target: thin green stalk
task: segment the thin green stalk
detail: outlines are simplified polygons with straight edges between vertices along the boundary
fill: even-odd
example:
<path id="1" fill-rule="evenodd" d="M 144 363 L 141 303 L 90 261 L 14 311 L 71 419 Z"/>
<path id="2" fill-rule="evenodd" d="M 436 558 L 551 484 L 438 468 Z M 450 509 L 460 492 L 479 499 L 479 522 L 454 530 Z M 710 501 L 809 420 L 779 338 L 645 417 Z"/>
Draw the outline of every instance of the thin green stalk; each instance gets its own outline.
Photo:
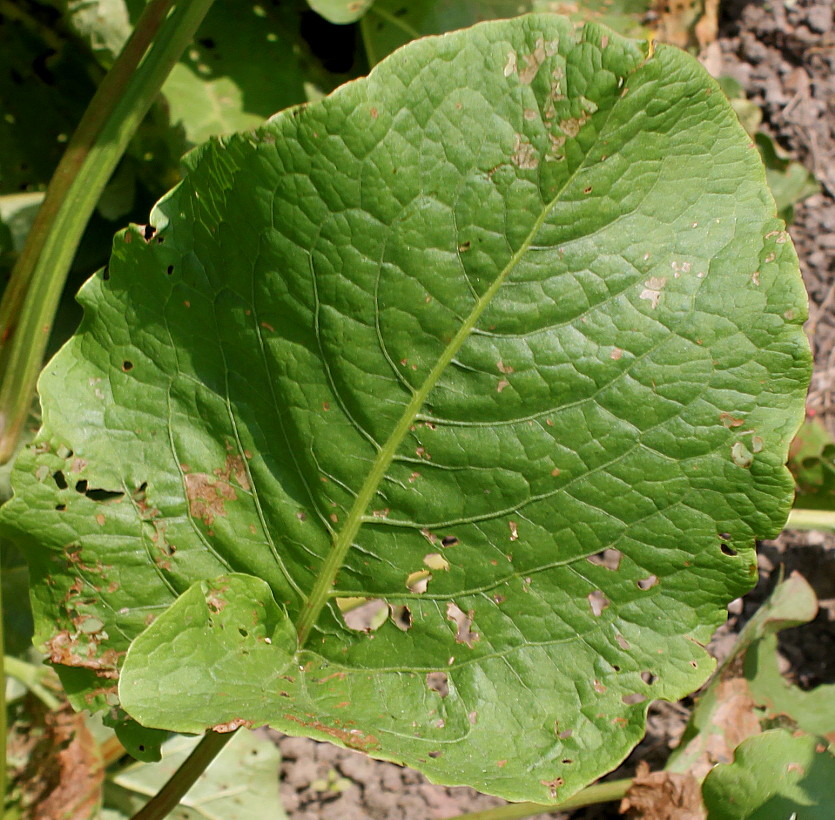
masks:
<path id="1" fill-rule="evenodd" d="M 11 458 L 27 415 L 60 297 L 73 258 L 86 225 L 107 182 L 168 74 L 194 35 L 213 0 L 150 0 L 125 47 L 95 93 L 58 166 L 0 304 L 0 464 Z"/>
<path id="2" fill-rule="evenodd" d="M 373 47 L 370 35 L 369 26 L 369 14 L 365 14 L 359 21 L 359 26 L 364 49 L 368 62 L 369 68 L 373 68 L 379 61 Z"/>
<path id="3" fill-rule="evenodd" d="M 4 674 L 17 680 L 33 693 L 48 709 L 57 710 L 61 708 L 61 700 L 41 684 L 50 671 L 47 667 L 30 664 L 12 656 L 3 656 Z"/>
<path id="4" fill-rule="evenodd" d="M 236 732 L 222 733 L 208 731 L 186 760 L 162 788 L 131 820 L 163 820 L 179 803 L 181 799 L 233 736 Z"/>
<path id="5" fill-rule="evenodd" d="M 835 532 L 835 511 L 803 509 L 796 508 L 791 510 L 787 521 L 786 528 L 804 530 L 819 530 L 825 532 Z"/>
<path id="6" fill-rule="evenodd" d="M 632 779 L 618 780 L 595 784 L 584 789 L 562 803 L 552 806 L 547 806 L 531 803 L 510 804 L 491 809 L 459 815 L 454 820 L 512 820 L 536 816 L 557 811 L 565 811 L 593 805 L 621 800 L 626 794 L 632 783 Z"/>

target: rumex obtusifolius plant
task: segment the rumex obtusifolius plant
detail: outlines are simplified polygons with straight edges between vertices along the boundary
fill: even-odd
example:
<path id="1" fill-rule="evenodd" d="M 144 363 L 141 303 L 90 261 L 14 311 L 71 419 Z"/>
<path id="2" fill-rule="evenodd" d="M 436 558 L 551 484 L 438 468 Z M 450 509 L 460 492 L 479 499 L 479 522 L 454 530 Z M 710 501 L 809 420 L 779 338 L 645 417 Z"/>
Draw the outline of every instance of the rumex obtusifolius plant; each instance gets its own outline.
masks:
<path id="1" fill-rule="evenodd" d="M 335 742 L 417 767 L 435 781 L 538 802 L 560 801 L 618 763 L 641 737 L 650 699 L 676 699 L 700 686 L 714 665 L 704 648 L 726 609 L 756 578 L 753 540 L 779 532 L 791 502 L 792 482 L 783 462 L 801 415 L 811 359 L 802 329 L 806 304 L 793 248 L 768 192 L 757 154 L 718 88 L 693 59 L 674 49 L 626 40 L 592 23 L 578 31 L 556 15 L 533 15 L 415 42 L 321 102 L 284 112 L 255 132 L 210 141 L 189 156 L 187 178 L 157 204 L 150 235 L 132 227 L 116 237 L 107 280 L 97 274 L 81 290 L 84 324 L 40 378 L 45 427 L 16 468 L 15 497 L 1 518 L 30 554 L 37 633 L 78 706 L 112 709 L 125 737 L 153 743 L 141 726 L 187 732 L 262 725 Z"/>

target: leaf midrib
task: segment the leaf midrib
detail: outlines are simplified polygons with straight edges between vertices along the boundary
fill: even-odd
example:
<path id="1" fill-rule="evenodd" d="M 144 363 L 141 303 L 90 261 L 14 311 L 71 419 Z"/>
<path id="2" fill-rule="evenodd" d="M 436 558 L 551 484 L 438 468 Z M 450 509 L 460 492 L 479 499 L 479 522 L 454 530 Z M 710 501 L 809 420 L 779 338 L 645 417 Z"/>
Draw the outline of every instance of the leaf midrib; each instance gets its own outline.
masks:
<path id="1" fill-rule="evenodd" d="M 623 98 L 617 97 L 609 110 L 603 125 L 580 163 L 553 198 L 545 204 L 528 234 L 490 286 L 479 299 L 459 329 L 448 344 L 419 389 L 414 392 L 401 417 L 379 451 L 371 469 L 356 496 L 344 525 L 337 535 L 295 624 L 298 638 L 298 649 L 303 647 L 322 610 L 331 596 L 332 587 L 358 532 L 365 520 L 365 514 L 400 445 L 432 390 L 475 326 L 481 316 L 509 275 L 529 249 L 536 235 L 565 191 L 583 169 L 603 135 L 609 119 Z M 633 74 L 647 61 L 645 59 L 626 76 Z"/>

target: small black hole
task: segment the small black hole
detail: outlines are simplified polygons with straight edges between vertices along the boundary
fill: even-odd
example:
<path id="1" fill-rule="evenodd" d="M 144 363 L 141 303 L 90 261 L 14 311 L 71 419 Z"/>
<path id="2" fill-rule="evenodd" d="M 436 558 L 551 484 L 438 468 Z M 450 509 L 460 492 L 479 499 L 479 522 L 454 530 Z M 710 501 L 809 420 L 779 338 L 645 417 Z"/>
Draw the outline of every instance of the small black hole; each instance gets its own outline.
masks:
<path id="1" fill-rule="evenodd" d="M 566 765 L 573 763 L 573 760 L 571 759 L 566 758 L 561 760 L 561 762 Z"/>
<path id="2" fill-rule="evenodd" d="M 125 373 L 126 372 L 130 371 L 133 367 L 134 366 L 132 362 L 128 360 L 124 360 L 122 364 L 122 369 Z"/>
<path id="3" fill-rule="evenodd" d="M 239 628 L 238 630 L 240 635 L 243 637 L 248 637 L 248 633 L 249 634 L 247 630 L 243 628 Z"/>
<path id="4" fill-rule="evenodd" d="M 144 752 L 145 750 L 145 746 L 141 744 L 141 745 L 138 746 L 139 751 Z"/>
<path id="5" fill-rule="evenodd" d="M 116 491 L 110 491 L 102 489 L 97 489 L 88 489 L 85 493 L 86 497 L 94 501 L 103 502 L 123 497 L 125 493 Z"/>
<path id="6" fill-rule="evenodd" d="M 146 241 L 150 241 L 154 236 L 156 232 L 156 228 L 150 225 L 144 226 L 143 236 Z"/>
<path id="7" fill-rule="evenodd" d="M 173 265 L 169 265 L 166 270 L 167 274 L 168 275 L 172 275 L 174 270 L 174 266 Z"/>
<path id="8" fill-rule="evenodd" d="M 726 555 L 731 556 L 735 556 L 738 554 L 736 550 L 726 543 L 722 543 L 720 547 L 721 551 Z"/>
<path id="9" fill-rule="evenodd" d="M 83 494 L 87 492 L 88 483 L 86 479 L 82 479 L 76 482 L 75 487 L 76 492 Z"/>
<path id="10" fill-rule="evenodd" d="M 66 504 L 59 504 L 54 508 L 58 511 L 63 511 L 67 508 Z"/>
<path id="11" fill-rule="evenodd" d="M 106 281 L 110 279 L 110 275 L 109 268 L 110 267 L 106 266 L 102 269 L 102 278 Z"/>
<path id="12" fill-rule="evenodd" d="M 67 489 L 68 485 L 63 472 L 59 470 L 52 474 L 58 488 L 62 490 Z"/>
<path id="13" fill-rule="evenodd" d="M 454 536 L 444 536 L 441 541 L 442 546 L 446 547 L 453 546 L 459 543 L 459 539 Z"/>

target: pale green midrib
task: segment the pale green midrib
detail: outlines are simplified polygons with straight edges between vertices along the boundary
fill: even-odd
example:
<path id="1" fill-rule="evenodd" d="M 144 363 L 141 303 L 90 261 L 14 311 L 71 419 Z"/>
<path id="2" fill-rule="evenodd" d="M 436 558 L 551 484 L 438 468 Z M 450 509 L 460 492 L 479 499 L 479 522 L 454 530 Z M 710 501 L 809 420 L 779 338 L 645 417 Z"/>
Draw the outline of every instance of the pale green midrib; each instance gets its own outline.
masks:
<path id="1" fill-rule="evenodd" d="M 556 202 L 584 163 L 581 163 L 554 198 L 545 205 L 526 238 L 494 281 L 477 302 L 469 315 L 445 349 L 419 389 L 415 392 L 385 444 L 379 451 L 373 465 L 357 495 L 344 525 L 337 535 L 317 577 L 313 587 L 296 624 L 299 649 L 304 645 L 311 629 L 329 598 L 331 588 L 360 528 L 365 521 L 365 513 L 394 457 L 420 409 L 450 363 L 511 271 L 516 267 L 529 248 Z"/>

